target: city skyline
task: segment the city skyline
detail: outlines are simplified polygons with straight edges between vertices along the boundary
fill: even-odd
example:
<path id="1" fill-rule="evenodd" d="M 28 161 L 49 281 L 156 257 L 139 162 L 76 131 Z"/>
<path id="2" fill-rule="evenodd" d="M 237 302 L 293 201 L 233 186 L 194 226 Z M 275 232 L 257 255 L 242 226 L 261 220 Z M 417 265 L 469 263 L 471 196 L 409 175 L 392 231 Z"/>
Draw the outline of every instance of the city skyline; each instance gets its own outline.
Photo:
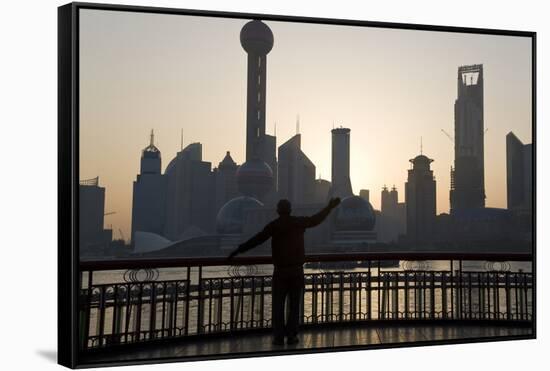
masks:
<path id="1" fill-rule="evenodd" d="M 453 131 L 453 104 L 456 97 L 456 69 L 460 64 L 483 63 L 485 68 L 485 125 L 487 129 L 485 154 L 487 207 L 506 207 L 505 136 L 511 130 L 524 142 L 531 142 L 530 92 L 530 40 L 501 36 L 471 35 L 339 26 L 300 24 L 266 21 L 276 35 L 274 50 L 270 53 L 267 98 L 267 134 L 273 134 L 273 124 L 277 122 L 277 146 L 287 141 L 294 133 L 294 117 L 299 113 L 301 121 L 302 150 L 316 164 L 318 177 L 330 180 L 330 128 L 342 125 L 351 129 L 351 181 L 356 195 L 360 189 L 370 189 L 372 204 L 379 210 L 382 185 L 396 185 L 403 201 L 408 161 L 420 152 L 420 138 L 423 137 L 423 152 L 435 160 L 433 168 L 437 182 L 437 213 L 448 212 L 449 169 L 453 162 L 453 145 L 440 130 Z M 246 57 L 238 42 L 239 30 L 247 20 L 229 20 L 161 15 L 140 19 L 140 14 L 89 14 L 85 11 L 81 23 L 81 179 L 99 176 L 101 186 L 106 188 L 106 212 L 116 211 L 105 224 L 122 229 L 128 237 L 131 206 L 131 184 L 138 172 L 141 151 L 148 143 L 147 137 L 151 128 L 155 128 L 157 146 L 162 153 L 162 171 L 180 148 L 180 129 L 184 131 L 186 142 L 202 142 L 205 159 L 216 166 L 228 150 L 238 164 L 244 163 Z M 450 37 L 455 43 L 480 38 L 492 40 L 489 53 L 523 59 L 514 63 L 484 60 L 483 56 L 462 61 L 451 60 L 428 82 L 426 90 L 419 89 L 408 68 L 378 65 L 380 74 L 367 76 L 374 82 L 360 86 L 354 77 L 361 76 L 357 61 L 366 62 L 365 56 L 346 43 L 340 48 L 347 63 L 338 65 L 337 60 L 304 59 L 300 54 L 320 55 L 319 45 L 304 49 L 305 40 L 345 40 L 350 33 L 369 39 L 373 35 L 398 42 L 387 54 L 409 48 L 400 35 L 417 34 L 420 47 L 430 39 Z M 162 50 L 174 52 L 174 44 L 157 45 L 148 28 L 159 16 L 173 22 L 162 22 L 162 30 L 175 29 L 189 20 L 197 30 L 202 27 L 213 35 L 200 37 L 204 41 L 213 39 L 216 46 L 200 44 L 175 54 L 192 50 L 197 60 L 163 58 Z M 176 72 L 142 71 L 150 73 L 135 81 L 139 70 L 154 65 L 162 65 L 200 73 L 179 80 Z M 134 65 L 121 61 L 118 49 L 102 54 L 100 50 L 117 45 L 126 52 L 126 57 L 140 55 L 154 47 L 156 51 Z M 111 34 L 108 41 L 103 34 L 105 29 L 86 29 L 87 17 L 102 18 Z M 525 64 L 529 70 L 518 68 L 525 80 L 504 73 Z M 397 74 L 383 84 L 378 80 L 385 70 Z M 522 45 L 515 49 L 528 48 L 528 55 L 505 45 L 510 40 Z M 212 60 L 212 54 L 227 53 L 221 66 Z M 435 47 L 426 59 L 438 60 L 440 51 Z M 499 89 L 502 85 L 513 85 L 515 94 Z M 118 60 L 113 71 L 106 69 L 111 58 Z M 141 30 L 150 36 L 145 44 L 138 36 Z M 127 44 L 116 44 L 134 30 Z M 346 67 L 352 67 L 339 76 L 332 75 Z M 310 62 L 311 69 L 303 69 L 304 60 Z M 327 78 L 319 77 L 319 73 L 324 67 Z M 117 22 L 117 17 L 127 17 L 126 22 Z M 178 101 L 182 94 L 191 101 Z M 204 69 L 194 70 L 200 61 Z M 385 55 L 372 58 L 378 63 Z M 144 91 L 143 86 L 159 90 Z M 216 27 L 213 32 L 206 24 Z"/>

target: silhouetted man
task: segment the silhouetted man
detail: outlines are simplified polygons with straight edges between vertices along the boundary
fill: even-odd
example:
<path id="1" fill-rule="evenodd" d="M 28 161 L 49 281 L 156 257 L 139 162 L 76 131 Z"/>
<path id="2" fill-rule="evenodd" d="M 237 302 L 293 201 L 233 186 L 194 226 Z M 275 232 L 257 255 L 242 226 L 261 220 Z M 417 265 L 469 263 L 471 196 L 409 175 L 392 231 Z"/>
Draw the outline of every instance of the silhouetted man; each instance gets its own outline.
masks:
<path id="1" fill-rule="evenodd" d="M 302 296 L 304 285 L 304 276 L 303 265 L 305 261 L 304 242 L 304 230 L 319 225 L 340 202 L 340 198 L 333 198 L 326 207 L 313 216 L 305 217 L 291 216 L 291 203 L 287 200 L 280 200 L 277 205 L 278 218 L 267 224 L 263 230 L 242 244 L 229 255 L 229 259 L 240 253 L 247 251 L 261 244 L 271 237 L 272 255 L 274 267 L 272 286 L 272 322 L 274 334 L 273 344 L 284 345 L 284 336 L 287 335 L 287 344 L 295 344 L 299 341 L 297 336 L 300 317 L 300 306 L 302 302 Z M 289 314 L 285 328 L 285 301 L 288 297 L 289 304 Z"/>

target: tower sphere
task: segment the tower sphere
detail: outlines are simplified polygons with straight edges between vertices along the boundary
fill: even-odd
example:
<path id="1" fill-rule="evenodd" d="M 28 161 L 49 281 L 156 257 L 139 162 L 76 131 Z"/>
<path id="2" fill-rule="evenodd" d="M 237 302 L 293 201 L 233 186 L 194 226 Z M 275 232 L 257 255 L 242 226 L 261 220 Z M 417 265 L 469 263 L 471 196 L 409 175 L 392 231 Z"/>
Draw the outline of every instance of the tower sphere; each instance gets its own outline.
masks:
<path id="1" fill-rule="evenodd" d="M 247 53 L 252 53 L 264 55 L 270 52 L 274 43 L 274 38 L 271 29 L 265 24 L 259 20 L 254 20 L 245 24 L 241 30 L 240 37 L 241 44 Z"/>

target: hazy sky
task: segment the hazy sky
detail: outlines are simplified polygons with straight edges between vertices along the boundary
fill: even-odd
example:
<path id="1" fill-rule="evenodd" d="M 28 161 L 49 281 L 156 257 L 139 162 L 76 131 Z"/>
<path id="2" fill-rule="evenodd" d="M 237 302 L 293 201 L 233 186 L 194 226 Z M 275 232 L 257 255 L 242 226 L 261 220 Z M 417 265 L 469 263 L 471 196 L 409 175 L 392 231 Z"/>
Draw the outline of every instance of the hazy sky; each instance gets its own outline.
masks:
<path id="1" fill-rule="evenodd" d="M 340 125 L 351 128 L 351 177 L 353 190 L 370 189 L 372 206 L 379 208 L 381 186 L 395 184 L 402 202 L 409 160 L 419 153 L 421 136 L 425 154 L 435 160 L 432 164 L 437 183 L 437 213 L 449 211 L 450 168 L 454 158 L 453 142 L 440 131 L 454 132 L 454 102 L 456 98 L 458 65 L 483 64 L 485 88 L 485 163 L 486 205 L 492 207 L 506 207 L 505 135 L 511 130 L 525 143 L 531 142 L 531 40 L 527 38 L 265 21 L 274 33 L 275 44 L 267 59 L 267 133 L 272 134 L 277 122 L 277 146 L 294 136 L 296 117 L 299 113 L 303 150 L 317 167 L 317 175 L 330 180 L 331 127 Z M 126 238 L 130 235 L 132 186 L 139 169 L 141 150 L 148 145 L 150 129 L 155 130 L 155 143 L 162 152 L 162 170 L 180 149 L 180 131 L 184 130 L 184 145 L 194 142 L 203 143 L 203 159 L 217 166 L 228 149 L 236 163 L 243 163 L 245 155 L 246 54 L 239 43 L 239 33 L 246 20 L 90 10 L 81 10 L 80 27 L 80 179 L 99 177 L 101 186 L 106 188 L 105 212 L 117 212 L 105 217 L 105 226 L 122 230 Z"/>

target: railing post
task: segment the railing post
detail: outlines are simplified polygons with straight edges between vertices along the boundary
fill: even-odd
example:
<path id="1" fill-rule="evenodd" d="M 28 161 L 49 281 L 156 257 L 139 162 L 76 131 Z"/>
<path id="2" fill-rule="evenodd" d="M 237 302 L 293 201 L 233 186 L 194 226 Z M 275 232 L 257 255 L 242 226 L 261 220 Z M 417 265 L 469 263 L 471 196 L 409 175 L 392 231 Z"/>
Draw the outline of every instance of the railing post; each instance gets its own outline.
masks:
<path id="1" fill-rule="evenodd" d="M 447 302 L 448 302 L 447 297 L 447 285 L 446 283 L 447 279 L 447 275 L 445 271 L 441 271 L 441 283 L 442 303 L 442 317 L 443 319 L 447 319 L 448 315 Z"/>
<path id="2" fill-rule="evenodd" d="M 458 286 L 458 298 L 457 302 L 458 316 L 459 319 L 463 319 L 463 287 L 462 266 L 462 260 L 459 260 L 458 281 L 459 279 Z"/>
<path id="3" fill-rule="evenodd" d="M 404 315 L 405 319 L 409 319 L 409 273 L 406 269 L 404 272 Z"/>
<path id="4" fill-rule="evenodd" d="M 344 299 L 344 287 L 343 272 L 339 272 L 339 284 L 338 282 L 339 290 L 339 299 L 338 297 L 339 302 L 339 306 L 338 311 L 339 309 L 339 315 L 338 317 L 340 322 L 342 322 L 344 317 L 343 310 L 344 312 L 344 307 L 343 303 Z"/>
<path id="5" fill-rule="evenodd" d="M 371 265 L 372 261 L 370 259 L 368 262 L 368 276 L 367 295 L 368 315 L 368 320 L 372 320 L 372 280 Z"/>
<path id="6" fill-rule="evenodd" d="M 185 324 L 184 333 L 187 337 L 189 330 L 189 320 L 190 312 L 191 290 L 191 267 L 187 265 L 186 270 L 186 275 L 185 300 Z"/>
<path id="7" fill-rule="evenodd" d="M 197 310 L 197 324 L 196 333 L 199 334 L 202 332 L 202 317 L 203 313 L 202 302 L 202 265 L 199 265 L 198 270 L 198 281 L 197 285 L 198 289 L 197 299 L 198 297 Z"/>
<path id="8" fill-rule="evenodd" d="M 88 347 L 89 337 L 89 333 L 91 310 L 92 291 L 93 279 L 93 271 L 89 269 L 88 274 L 88 278 L 86 294 L 85 302 L 84 307 L 85 314 L 84 323 L 84 327 L 85 328 L 81 329 L 82 335 L 82 349 L 86 350 Z"/>
<path id="9" fill-rule="evenodd" d="M 435 319 L 435 272 L 431 271 L 430 291 L 430 317 L 431 319 Z"/>

